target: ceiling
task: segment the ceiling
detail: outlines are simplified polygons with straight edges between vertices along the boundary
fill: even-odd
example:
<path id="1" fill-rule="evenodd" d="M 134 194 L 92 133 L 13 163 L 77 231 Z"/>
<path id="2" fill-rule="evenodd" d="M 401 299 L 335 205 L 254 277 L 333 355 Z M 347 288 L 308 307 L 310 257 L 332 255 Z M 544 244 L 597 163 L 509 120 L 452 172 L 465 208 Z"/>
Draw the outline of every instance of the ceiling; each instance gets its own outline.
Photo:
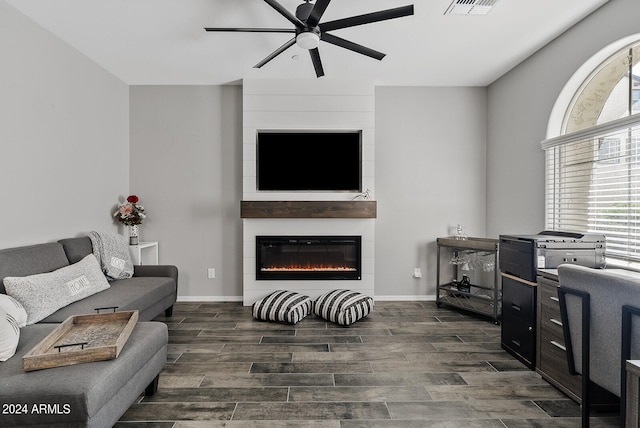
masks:
<path id="1" fill-rule="evenodd" d="M 244 78 L 316 78 L 308 52 L 294 45 L 259 70 L 252 67 L 291 38 L 292 34 L 204 32 L 204 27 L 258 27 L 293 28 L 292 24 L 262 0 L 3 0 L 128 84 L 134 85 L 233 84 Z M 412 4 L 416 15 L 338 30 L 333 34 L 387 54 L 382 62 L 324 42 L 319 47 L 326 78 L 354 78 L 370 80 L 381 85 L 457 86 L 486 86 L 603 4 L 609 0 L 499 0 L 487 15 L 444 15 L 452 0 L 332 0 L 321 22 Z M 293 12 L 301 0 L 279 0 L 280 4 Z"/>

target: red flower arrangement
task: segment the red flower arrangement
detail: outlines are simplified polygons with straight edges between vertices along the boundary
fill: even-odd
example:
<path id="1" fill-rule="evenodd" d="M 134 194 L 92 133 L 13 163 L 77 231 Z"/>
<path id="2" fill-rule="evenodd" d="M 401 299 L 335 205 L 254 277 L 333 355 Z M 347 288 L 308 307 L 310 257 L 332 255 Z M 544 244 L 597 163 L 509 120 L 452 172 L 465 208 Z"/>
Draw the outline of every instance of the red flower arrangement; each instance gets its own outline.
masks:
<path id="1" fill-rule="evenodd" d="M 144 207 L 138 204 L 139 198 L 135 195 L 128 195 L 127 201 L 118 205 L 118 209 L 114 212 L 113 216 L 118 218 L 117 219 L 122 223 L 128 226 L 137 225 L 141 224 L 146 217 Z"/>

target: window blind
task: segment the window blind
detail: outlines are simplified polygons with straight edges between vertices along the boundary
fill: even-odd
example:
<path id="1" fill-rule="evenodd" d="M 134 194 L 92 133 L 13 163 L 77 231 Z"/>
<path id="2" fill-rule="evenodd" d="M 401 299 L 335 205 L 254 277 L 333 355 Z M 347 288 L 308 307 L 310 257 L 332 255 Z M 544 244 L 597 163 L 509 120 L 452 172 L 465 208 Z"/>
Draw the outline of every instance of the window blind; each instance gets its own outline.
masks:
<path id="1" fill-rule="evenodd" d="M 640 113 L 625 118 L 547 140 L 542 142 L 546 160 L 545 173 L 545 208 L 546 228 L 552 230 L 605 234 L 607 242 L 606 256 L 631 261 L 640 261 Z"/>

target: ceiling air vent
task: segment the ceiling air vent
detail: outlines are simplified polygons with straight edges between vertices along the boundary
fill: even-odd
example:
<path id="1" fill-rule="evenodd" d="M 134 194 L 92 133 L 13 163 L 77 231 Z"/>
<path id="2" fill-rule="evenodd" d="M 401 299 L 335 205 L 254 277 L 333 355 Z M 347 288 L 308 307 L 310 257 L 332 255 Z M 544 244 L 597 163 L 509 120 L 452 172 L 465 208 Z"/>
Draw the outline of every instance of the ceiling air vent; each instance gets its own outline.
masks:
<path id="1" fill-rule="evenodd" d="M 498 1 L 499 0 L 454 0 L 444 14 L 461 15 L 487 15 L 489 12 Z"/>

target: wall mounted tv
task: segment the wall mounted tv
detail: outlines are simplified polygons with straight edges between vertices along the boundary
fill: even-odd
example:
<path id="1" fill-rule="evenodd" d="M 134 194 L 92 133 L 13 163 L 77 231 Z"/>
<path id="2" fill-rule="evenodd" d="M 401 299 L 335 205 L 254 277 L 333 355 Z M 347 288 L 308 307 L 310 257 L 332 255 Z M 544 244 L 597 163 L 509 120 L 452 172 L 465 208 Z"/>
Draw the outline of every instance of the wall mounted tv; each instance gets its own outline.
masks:
<path id="1" fill-rule="evenodd" d="M 257 132 L 257 191 L 315 191 L 338 192 L 362 192 L 362 144 L 361 131 L 311 131 L 303 130 L 287 131 L 262 130 Z"/>

